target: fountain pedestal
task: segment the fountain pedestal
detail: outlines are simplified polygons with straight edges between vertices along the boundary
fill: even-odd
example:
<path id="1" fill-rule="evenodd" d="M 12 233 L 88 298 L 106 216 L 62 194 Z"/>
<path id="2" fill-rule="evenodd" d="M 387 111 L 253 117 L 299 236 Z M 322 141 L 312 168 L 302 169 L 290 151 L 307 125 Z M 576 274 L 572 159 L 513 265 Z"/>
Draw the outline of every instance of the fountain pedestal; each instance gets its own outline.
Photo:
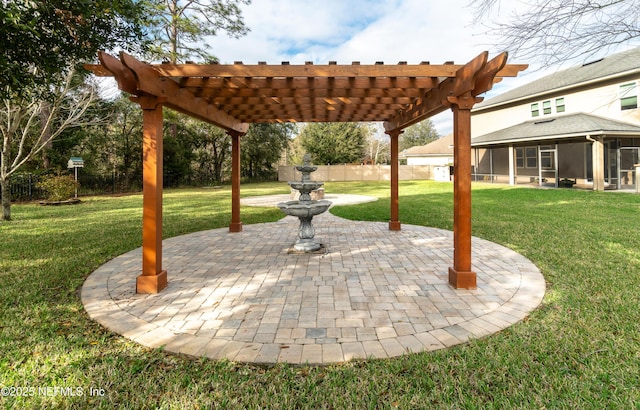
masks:
<path id="1" fill-rule="evenodd" d="M 292 181 L 288 182 L 292 189 L 298 190 L 300 194 L 299 200 L 288 201 L 279 203 L 278 206 L 285 214 L 298 217 L 300 224 L 298 234 L 298 239 L 293 247 L 295 251 L 304 252 L 315 252 L 321 249 L 322 245 L 314 241 L 315 231 L 312 224 L 313 217 L 324 212 L 331 206 L 331 202 L 326 200 L 311 200 L 310 192 L 320 188 L 324 182 L 311 181 L 310 174 L 318 168 L 310 164 L 310 154 L 304 155 L 304 165 L 294 167 L 302 173 L 302 181 Z"/>
<path id="2" fill-rule="evenodd" d="M 320 250 L 322 245 L 314 241 L 315 230 L 312 224 L 313 217 L 326 211 L 330 206 L 332 202 L 325 200 L 318 201 L 289 201 L 277 204 L 279 208 L 288 215 L 298 217 L 300 222 L 298 234 L 298 239 L 293 247 L 295 251 L 306 252 L 314 252 Z"/>

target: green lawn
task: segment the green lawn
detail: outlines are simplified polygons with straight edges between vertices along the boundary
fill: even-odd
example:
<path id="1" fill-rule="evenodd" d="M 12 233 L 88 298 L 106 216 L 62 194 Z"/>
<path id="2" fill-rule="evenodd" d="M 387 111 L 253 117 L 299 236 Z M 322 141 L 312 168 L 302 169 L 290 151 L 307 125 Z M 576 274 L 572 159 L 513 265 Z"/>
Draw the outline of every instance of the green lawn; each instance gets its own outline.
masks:
<path id="1" fill-rule="evenodd" d="M 302 408 L 626 408 L 640 409 L 640 195 L 590 192 L 567 189 L 543 190 L 474 184 L 473 211 L 474 235 L 508 246 L 529 258 L 541 269 L 549 285 L 543 304 L 521 323 L 489 337 L 449 349 L 388 360 L 355 361 L 339 365 L 315 368 L 282 365 L 266 368 L 178 356 L 144 348 L 102 328 L 85 315 L 78 293 L 84 279 L 103 262 L 141 245 L 141 195 L 85 198 L 80 205 L 53 208 L 21 203 L 12 207 L 14 221 L 0 225 L 0 387 L 14 387 L 11 393 L 23 393 L 27 397 L 0 397 L 0 407 L 7 408 Z M 230 188 L 217 189 L 175 190 L 165 192 L 165 237 L 226 226 L 230 219 Z M 409 181 L 400 183 L 400 222 L 452 229 L 452 184 Z M 389 185 L 376 183 L 326 183 L 327 192 L 359 193 L 381 197 L 377 202 L 332 209 L 334 214 L 351 219 L 387 221 L 389 217 Z M 276 209 L 242 207 L 243 224 L 274 221 L 283 215 Z M 242 196 L 288 193 L 285 183 L 243 185 Z M 82 397 L 67 397 L 55 388 L 82 388 Z M 92 387 L 100 394 L 89 395 Z"/>

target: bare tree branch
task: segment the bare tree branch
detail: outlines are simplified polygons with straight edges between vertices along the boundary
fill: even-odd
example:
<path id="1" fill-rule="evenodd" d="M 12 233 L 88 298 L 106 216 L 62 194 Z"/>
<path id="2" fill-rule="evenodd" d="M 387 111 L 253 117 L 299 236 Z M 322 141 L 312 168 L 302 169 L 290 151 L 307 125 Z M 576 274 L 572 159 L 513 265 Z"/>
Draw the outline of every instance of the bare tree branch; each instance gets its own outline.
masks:
<path id="1" fill-rule="evenodd" d="M 501 4 L 501 0 L 481 0 L 470 3 L 470 7 L 474 8 L 476 21 L 491 20 L 480 24 L 486 28 L 485 34 L 495 35 L 499 39 L 495 47 L 500 51 L 508 50 L 511 55 L 524 59 L 535 59 L 546 67 L 577 58 L 586 60 L 609 53 L 617 47 L 640 39 L 640 0 L 529 0 L 517 2 L 518 6 L 507 18 L 492 17 Z M 510 7 L 516 3 L 509 2 Z"/>

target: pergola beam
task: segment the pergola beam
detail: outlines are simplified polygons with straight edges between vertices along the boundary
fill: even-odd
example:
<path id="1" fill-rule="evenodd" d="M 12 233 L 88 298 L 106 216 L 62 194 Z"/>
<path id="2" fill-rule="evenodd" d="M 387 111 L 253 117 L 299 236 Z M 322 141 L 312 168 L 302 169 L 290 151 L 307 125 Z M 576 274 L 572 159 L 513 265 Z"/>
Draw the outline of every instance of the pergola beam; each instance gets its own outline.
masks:
<path id="1" fill-rule="evenodd" d="M 232 93 L 242 90 L 260 90 L 270 95 L 280 93 L 284 96 L 300 92 L 306 89 L 325 90 L 330 88 L 334 91 L 351 92 L 355 90 L 370 89 L 387 90 L 391 88 L 406 89 L 431 89 L 439 83 L 438 79 L 433 77 L 374 78 L 373 81 L 366 77 L 352 78 L 329 78 L 325 77 L 313 78 L 311 82 L 306 78 L 291 77 L 287 78 L 253 78 L 235 77 L 231 78 L 225 77 L 181 77 L 185 79 L 180 82 L 181 87 Z"/>
<path id="2" fill-rule="evenodd" d="M 214 98 L 211 102 L 222 104 L 233 109 L 242 109 L 258 107 L 279 107 L 302 106 L 322 105 L 331 106 L 347 106 L 370 105 L 376 105 L 384 109 L 391 108 L 393 112 L 404 107 L 413 102 L 413 99 L 406 97 L 397 98 L 381 96 L 376 97 L 351 98 L 346 100 L 334 97 L 306 97 L 297 98 L 290 97 L 266 99 L 257 97 L 251 97 L 247 98 L 235 97 L 227 99 L 222 99 Z"/>
<path id="3" fill-rule="evenodd" d="M 192 116 L 220 127 L 228 131 L 246 133 L 248 125 L 232 117 L 232 116 L 203 100 L 199 99 L 187 90 L 181 89 L 175 81 L 158 76 L 154 69 L 147 64 L 141 62 L 126 53 L 120 52 L 120 59 L 121 63 L 132 72 L 136 80 L 136 92 L 133 94 L 140 95 L 146 94 L 166 99 L 165 106 Z"/>
<path id="4" fill-rule="evenodd" d="M 490 90 L 499 72 L 506 71 L 511 72 L 524 66 L 520 65 L 506 66 L 507 53 L 502 53 L 490 61 L 487 61 L 488 53 L 484 52 L 459 69 L 456 78 L 449 78 L 441 82 L 438 87 L 429 91 L 407 109 L 400 112 L 384 124 L 386 130 L 403 129 L 448 109 L 450 104 L 446 100 L 452 96 L 461 96 L 468 92 L 475 96 Z"/>
<path id="5" fill-rule="evenodd" d="M 160 64 L 154 66 L 161 77 L 269 77 L 273 78 L 280 77 L 310 77 L 314 78 L 329 77 L 455 77 L 458 71 L 463 65 L 450 64 L 438 65 L 423 64 L 413 65 L 386 65 L 382 64 L 370 65 L 313 65 L 309 64 L 303 65 L 255 65 L 235 64 L 231 65 L 213 64 L 206 65 L 196 64 Z M 499 73 L 500 78 L 514 76 L 520 71 L 526 68 L 526 65 L 512 65 Z"/>
<path id="6" fill-rule="evenodd" d="M 381 64 L 371 65 L 255 65 L 235 64 L 231 65 L 213 64 L 209 65 L 189 64 L 161 64 L 156 66 L 160 75 L 164 77 L 251 77 L 264 78 L 307 77 L 311 78 L 344 77 L 440 77 L 444 76 L 453 77 L 458 68 L 454 65 L 387 65 Z"/>

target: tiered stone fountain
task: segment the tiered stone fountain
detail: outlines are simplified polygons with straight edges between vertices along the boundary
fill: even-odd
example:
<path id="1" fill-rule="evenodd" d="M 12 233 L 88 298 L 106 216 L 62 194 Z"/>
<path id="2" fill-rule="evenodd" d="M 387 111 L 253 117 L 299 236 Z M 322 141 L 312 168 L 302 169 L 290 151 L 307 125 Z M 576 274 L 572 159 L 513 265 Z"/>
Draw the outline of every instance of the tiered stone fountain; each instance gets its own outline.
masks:
<path id="1" fill-rule="evenodd" d="M 310 173 L 316 171 L 317 167 L 311 165 L 311 158 L 309 154 L 305 154 L 302 165 L 294 168 L 302 173 L 302 181 L 289 181 L 288 184 L 294 189 L 299 191 L 300 195 L 298 200 L 282 202 L 277 205 L 285 214 L 298 217 L 300 221 L 298 239 L 293 247 L 295 251 L 302 252 L 315 252 L 321 249 L 322 245 L 314 241 L 315 231 L 312 224 L 313 217 L 326 211 L 330 207 L 331 202 L 327 200 L 311 200 L 311 192 L 323 186 L 324 182 L 311 181 Z"/>

